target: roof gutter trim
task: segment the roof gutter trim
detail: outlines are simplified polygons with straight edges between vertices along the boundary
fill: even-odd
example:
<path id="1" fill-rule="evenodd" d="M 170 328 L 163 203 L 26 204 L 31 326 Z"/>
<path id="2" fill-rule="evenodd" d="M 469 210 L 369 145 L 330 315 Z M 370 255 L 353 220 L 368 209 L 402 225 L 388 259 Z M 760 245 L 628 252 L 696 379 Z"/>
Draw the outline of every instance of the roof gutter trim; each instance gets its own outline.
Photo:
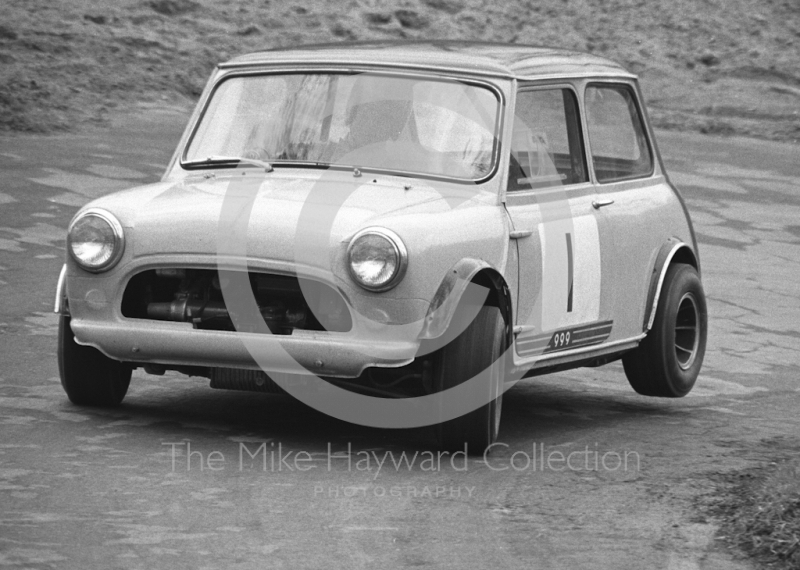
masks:
<path id="1" fill-rule="evenodd" d="M 218 64 L 219 70 L 244 69 L 250 69 L 262 67 L 283 67 L 295 71 L 324 70 L 335 70 L 340 72 L 344 69 L 354 72 L 381 70 L 407 70 L 469 75 L 475 77 L 486 77 L 504 79 L 516 79 L 526 81 L 561 79 L 575 79 L 604 77 L 637 79 L 636 75 L 623 70 L 615 71 L 604 70 L 581 72 L 554 73 L 538 75 L 524 74 L 516 74 L 509 70 L 496 72 L 465 67 L 437 66 L 409 63 L 373 62 L 354 65 L 349 62 L 334 61 L 315 63 L 311 63 L 294 60 L 232 61 Z"/>

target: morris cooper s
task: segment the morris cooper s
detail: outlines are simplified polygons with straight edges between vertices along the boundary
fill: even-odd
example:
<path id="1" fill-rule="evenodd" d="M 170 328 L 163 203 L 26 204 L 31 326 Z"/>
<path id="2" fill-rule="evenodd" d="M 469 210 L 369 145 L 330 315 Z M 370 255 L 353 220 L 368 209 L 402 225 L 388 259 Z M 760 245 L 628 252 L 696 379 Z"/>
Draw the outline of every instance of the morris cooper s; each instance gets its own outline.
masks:
<path id="1" fill-rule="evenodd" d="M 550 48 L 453 42 L 318 45 L 253 53 L 217 66 L 160 182 L 104 196 L 82 207 L 68 227 L 66 262 L 58 282 L 55 308 L 60 317 L 58 357 L 61 382 L 70 400 L 78 405 L 115 406 L 125 397 L 134 368 L 157 376 L 169 370 L 209 379 L 212 388 L 290 393 L 341 419 L 382 427 L 435 426 L 441 446 L 480 452 L 497 440 L 504 391 L 524 377 L 621 360 L 632 389 L 646 396 L 682 397 L 694 387 L 705 353 L 707 314 L 696 241 L 686 205 L 664 170 L 635 76 L 612 61 L 592 55 Z"/>

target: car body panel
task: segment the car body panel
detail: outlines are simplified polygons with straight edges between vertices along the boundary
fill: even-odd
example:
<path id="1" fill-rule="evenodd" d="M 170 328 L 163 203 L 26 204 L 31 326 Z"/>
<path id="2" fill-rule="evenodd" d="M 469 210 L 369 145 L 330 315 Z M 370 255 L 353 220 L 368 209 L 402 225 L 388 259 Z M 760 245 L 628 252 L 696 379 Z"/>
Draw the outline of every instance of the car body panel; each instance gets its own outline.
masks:
<path id="1" fill-rule="evenodd" d="M 646 184 L 637 180 L 598 186 L 601 197 L 615 201 L 598 212 L 607 218 L 612 237 L 609 251 L 612 262 L 612 279 L 616 289 L 611 310 L 615 317 L 615 331 L 610 340 L 633 336 L 642 332 L 642 322 L 648 310 L 647 301 L 650 284 L 648 269 L 653 266 L 653 260 L 664 243 L 671 239 L 690 240 L 690 231 L 677 198 L 663 177 L 649 179 Z"/>
<path id="2" fill-rule="evenodd" d="M 519 287 L 515 325 L 520 327 L 516 345 L 516 355 L 523 359 L 536 356 L 544 350 L 540 341 L 543 335 L 609 320 L 612 315 L 612 292 L 613 282 L 609 282 L 611 264 L 609 251 L 610 234 L 591 205 L 595 195 L 590 183 L 552 192 L 559 197 L 551 202 L 546 201 L 548 193 L 537 191 L 508 194 L 506 206 L 514 223 L 514 230 L 531 231 L 530 235 L 516 240 L 519 259 Z"/>
<path id="3" fill-rule="evenodd" d="M 153 334 L 187 334 L 194 338 L 213 338 L 215 333 L 196 331 L 176 323 L 160 323 L 153 329 L 150 322 L 123 317 L 120 308 L 125 287 L 134 275 L 148 269 L 177 267 L 190 268 L 241 268 L 245 263 L 250 269 L 285 275 L 301 274 L 330 284 L 342 293 L 353 313 L 363 316 L 346 336 L 353 344 L 375 342 L 375 327 L 395 325 L 384 337 L 400 344 L 386 353 L 403 357 L 365 359 L 360 363 L 326 357 L 333 367 L 327 375 L 349 377 L 359 375 L 366 366 L 401 366 L 414 356 L 409 343 L 417 342 L 432 300 L 450 268 L 463 260 L 465 250 L 481 258 L 487 266 L 503 271 L 508 253 L 507 220 L 494 193 L 475 185 L 452 195 L 440 184 L 436 189 L 419 180 L 408 190 L 407 181 L 384 175 L 356 178 L 349 172 L 328 172 L 312 171 L 277 170 L 269 174 L 251 169 L 220 171 L 212 179 L 199 176 L 170 183 L 160 183 L 99 199 L 85 206 L 111 209 L 118 215 L 125 231 L 127 247 L 119 264 L 97 278 L 80 269 L 72 259 L 67 262 L 67 301 L 77 342 L 96 347 L 112 358 L 183 366 L 194 356 L 204 364 L 216 351 L 206 349 L 207 340 L 182 346 L 179 341 L 153 344 L 146 340 Z M 349 239 L 361 227 L 377 224 L 394 230 L 413 252 L 405 280 L 387 293 L 371 293 L 355 285 L 347 273 L 344 258 Z M 329 252 L 317 265 L 297 263 L 294 254 L 300 212 L 314 186 L 323 198 L 335 185 L 352 191 L 342 207 L 336 210 L 330 236 L 323 236 L 323 249 Z M 248 238 L 247 258 L 237 258 L 218 253 L 218 229 L 221 206 L 229 186 L 248 176 L 256 182 L 253 211 L 247 223 Z M 171 347 L 165 351 L 129 351 L 141 345 Z M 319 352 L 306 336 L 310 361 Z M 330 339 L 331 351 L 345 341 Z M 302 346 L 298 341 L 280 339 L 292 346 Z M 221 358 L 218 365 L 233 365 L 229 359 Z M 238 364 L 251 367 L 251 359 L 245 358 Z M 414 230 L 421 224 L 429 228 L 425 233 Z M 324 336 L 317 335 L 315 342 L 324 345 Z M 223 344 L 235 346 L 235 341 L 222 340 Z M 119 202 L 137 205 L 125 209 Z M 381 200 L 375 200 L 375 192 L 381 192 Z"/>

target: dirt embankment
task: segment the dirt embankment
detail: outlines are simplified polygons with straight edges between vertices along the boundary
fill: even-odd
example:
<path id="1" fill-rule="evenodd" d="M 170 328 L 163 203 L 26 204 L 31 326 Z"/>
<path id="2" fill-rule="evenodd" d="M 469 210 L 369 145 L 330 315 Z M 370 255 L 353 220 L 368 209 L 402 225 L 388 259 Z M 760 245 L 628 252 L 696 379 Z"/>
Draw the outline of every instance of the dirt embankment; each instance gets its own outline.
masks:
<path id="1" fill-rule="evenodd" d="M 677 0 L 669 2 L 634 0 L 513 0 L 488 4 L 478 0 L 354 0 L 347 2 L 255 0 L 220 3 L 209 0 L 123 0 L 99 4 L 88 0 L 6 0 L 0 24 L 0 130 L 49 132 L 73 127 L 87 121 L 100 121 L 112 110 L 138 107 L 142 103 L 191 107 L 215 63 L 237 54 L 276 46 L 327 41 L 383 39 L 468 39 L 548 45 L 584 50 L 613 58 L 640 75 L 655 123 L 660 127 L 718 133 L 745 134 L 777 140 L 800 141 L 800 3 L 794 0 Z"/>

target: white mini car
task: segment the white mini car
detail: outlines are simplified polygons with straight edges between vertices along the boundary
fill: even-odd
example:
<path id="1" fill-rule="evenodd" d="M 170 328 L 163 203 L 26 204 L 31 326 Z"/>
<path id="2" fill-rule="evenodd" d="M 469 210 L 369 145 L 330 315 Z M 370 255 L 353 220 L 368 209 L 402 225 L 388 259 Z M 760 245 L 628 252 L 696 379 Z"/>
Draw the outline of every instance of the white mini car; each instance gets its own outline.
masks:
<path id="1" fill-rule="evenodd" d="M 67 260 L 58 285 L 56 309 L 60 314 L 59 361 L 62 384 L 72 402 L 82 405 L 119 405 L 136 367 L 158 375 L 169 369 L 211 379 L 211 387 L 271 391 L 313 374 L 334 385 L 382 399 L 443 393 L 479 376 L 481 397 L 464 412 L 443 412 L 438 422 L 441 445 L 484 448 L 497 439 L 503 390 L 514 379 L 583 366 L 597 366 L 622 358 L 626 375 L 637 393 L 680 398 L 692 389 L 704 358 L 707 318 L 696 241 L 684 201 L 665 173 L 634 76 L 609 60 L 581 53 L 513 45 L 436 42 L 327 45 L 268 51 L 236 58 L 216 68 L 161 182 L 101 197 L 82 208 L 69 226 Z"/>

